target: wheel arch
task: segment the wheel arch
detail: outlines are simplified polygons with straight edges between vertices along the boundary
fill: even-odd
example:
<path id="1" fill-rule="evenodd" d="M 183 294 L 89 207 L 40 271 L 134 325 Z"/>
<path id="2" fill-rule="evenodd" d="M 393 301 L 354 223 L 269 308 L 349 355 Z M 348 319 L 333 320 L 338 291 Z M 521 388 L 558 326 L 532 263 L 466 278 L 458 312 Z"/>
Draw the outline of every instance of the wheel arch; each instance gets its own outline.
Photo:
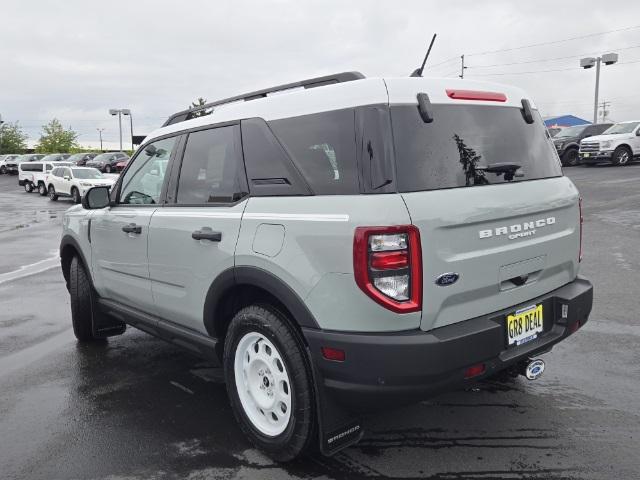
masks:
<path id="1" fill-rule="evenodd" d="M 69 283 L 71 262 L 74 256 L 78 256 L 83 264 L 87 273 L 90 272 L 89 264 L 86 259 L 78 242 L 74 237 L 68 234 L 63 236 L 60 246 L 60 256 L 61 266 L 67 289 L 69 285 Z M 88 277 L 92 287 L 93 287 L 93 280 L 89 273 Z"/>
<path id="2" fill-rule="evenodd" d="M 298 332 L 303 340 L 302 327 L 307 328 L 319 329 L 319 325 L 299 295 L 281 279 L 275 275 L 259 267 L 247 266 L 237 266 L 228 269 L 221 273 L 212 283 L 206 295 L 203 312 L 204 325 L 209 335 L 218 339 L 218 348 L 222 349 L 228 326 L 235 313 L 245 306 L 255 303 L 268 303 L 280 310 L 290 319 L 292 325 Z M 218 351 L 219 357 L 222 358 L 222 351 Z"/>

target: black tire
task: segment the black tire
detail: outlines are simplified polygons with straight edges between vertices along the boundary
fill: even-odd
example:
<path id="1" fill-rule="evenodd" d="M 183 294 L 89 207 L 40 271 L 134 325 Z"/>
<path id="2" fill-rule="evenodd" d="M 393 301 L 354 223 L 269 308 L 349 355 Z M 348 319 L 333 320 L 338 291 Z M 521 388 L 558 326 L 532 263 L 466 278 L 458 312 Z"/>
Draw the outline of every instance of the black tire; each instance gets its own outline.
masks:
<path id="1" fill-rule="evenodd" d="M 33 184 L 30 182 L 25 182 L 24 185 L 25 192 L 30 193 L 32 192 L 34 188 L 33 189 Z"/>
<path id="2" fill-rule="evenodd" d="M 71 192 L 72 199 L 75 204 L 79 204 L 81 201 L 81 197 L 79 191 L 76 187 L 72 187 Z"/>
<path id="3" fill-rule="evenodd" d="M 48 190 L 48 195 L 51 201 L 56 201 L 58 200 L 58 196 L 53 185 L 49 185 Z"/>
<path id="4" fill-rule="evenodd" d="M 575 166 L 580 164 L 580 159 L 578 149 L 572 148 L 564 152 L 562 156 L 562 166 Z"/>
<path id="5" fill-rule="evenodd" d="M 97 339 L 93 334 L 92 328 L 93 316 L 93 296 L 92 287 L 84 266 L 76 255 L 72 260 L 70 265 L 69 280 L 69 289 L 71 302 L 71 311 L 73 330 L 76 337 L 79 341 L 86 342 L 96 341 Z"/>
<path id="6" fill-rule="evenodd" d="M 110 164 L 107 164 L 104 169 L 105 173 L 111 173 L 112 169 Z"/>
<path id="7" fill-rule="evenodd" d="M 244 434 L 259 448 L 276 461 L 283 462 L 292 460 L 315 444 L 316 419 L 311 367 L 305 353 L 302 341 L 297 333 L 289 324 L 285 315 L 269 305 L 253 305 L 241 309 L 233 318 L 228 329 L 224 346 L 224 370 L 227 390 L 233 412 Z M 234 368 L 236 350 L 241 339 L 248 333 L 256 332 L 264 336 L 275 346 L 283 360 L 290 379 L 292 400 L 291 415 L 287 425 L 283 432 L 275 437 L 267 436 L 258 430 L 247 416 L 243 407 L 237 391 Z"/>
<path id="8" fill-rule="evenodd" d="M 48 192 L 47 191 L 46 185 L 44 183 L 40 182 L 38 185 L 38 193 L 42 196 L 46 196 Z"/>
<path id="9" fill-rule="evenodd" d="M 0 174 L 6 174 L 6 168 L 4 165 L 0 167 Z"/>
<path id="10" fill-rule="evenodd" d="M 612 164 L 616 166 L 624 166 L 629 164 L 632 160 L 632 152 L 628 147 L 624 146 L 618 146 L 615 150 L 612 156 Z"/>

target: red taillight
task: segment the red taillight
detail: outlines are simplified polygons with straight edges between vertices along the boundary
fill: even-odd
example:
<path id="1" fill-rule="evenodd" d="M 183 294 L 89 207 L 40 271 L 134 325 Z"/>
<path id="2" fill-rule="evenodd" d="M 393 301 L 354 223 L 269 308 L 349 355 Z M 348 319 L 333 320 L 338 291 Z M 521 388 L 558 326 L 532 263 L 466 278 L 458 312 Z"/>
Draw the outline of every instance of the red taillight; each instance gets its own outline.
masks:
<path id="1" fill-rule="evenodd" d="M 329 347 L 321 347 L 321 351 L 324 358 L 328 360 L 341 362 L 345 362 L 346 355 L 344 351 L 342 350 Z"/>
<path id="2" fill-rule="evenodd" d="M 505 94 L 498 92 L 478 91 L 470 90 L 450 89 L 446 89 L 446 92 L 449 98 L 461 100 L 495 101 L 496 102 L 506 102 L 507 98 Z"/>
<path id="3" fill-rule="evenodd" d="M 484 362 L 483 363 L 477 364 L 470 367 L 465 370 L 464 378 L 467 379 L 475 377 L 480 375 L 484 373 L 486 369 Z"/>
<path id="4" fill-rule="evenodd" d="M 583 257 L 582 245 L 583 227 L 583 221 L 584 221 L 582 209 L 582 197 L 579 197 L 579 219 L 580 225 L 579 256 L 579 261 L 580 263 Z"/>
<path id="5" fill-rule="evenodd" d="M 422 273 L 421 248 L 419 231 L 413 224 L 405 226 L 377 227 L 360 227 L 356 228 L 354 239 L 354 274 L 357 285 L 371 298 L 384 307 L 397 313 L 408 313 L 422 310 Z"/>

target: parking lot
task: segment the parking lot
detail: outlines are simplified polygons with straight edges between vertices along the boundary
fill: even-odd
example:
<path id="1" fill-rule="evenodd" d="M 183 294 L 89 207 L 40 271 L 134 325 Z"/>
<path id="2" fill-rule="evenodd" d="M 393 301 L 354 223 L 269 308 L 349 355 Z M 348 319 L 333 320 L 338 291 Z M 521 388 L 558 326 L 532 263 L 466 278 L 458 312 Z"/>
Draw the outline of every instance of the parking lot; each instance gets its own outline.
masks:
<path id="1" fill-rule="evenodd" d="M 403 409 L 379 413 L 367 422 L 364 440 L 333 457 L 310 456 L 284 466 L 276 464 L 251 447 L 235 424 L 219 370 L 191 355 L 131 328 L 124 335 L 96 345 L 77 345 L 71 329 L 69 299 L 56 257 L 63 211 L 72 205 L 69 200 L 54 201 L 21 191 L 14 176 L 0 176 L 0 429 L 3 433 L 0 455 L 0 477 L 10 479 L 94 478 L 188 478 L 343 479 L 378 477 L 451 479 L 566 478 L 570 479 L 639 478 L 640 424 L 640 302 L 639 295 L 640 248 L 640 163 L 624 167 L 578 167 L 565 170 L 582 192 L 585 213 L 583 274 L 592 280 L 595 288 L 594 308 L 588 325 L 545 357 L 547 369 L 542 379 L 532 383 L 522 379 L 485 382 L 472 390 L 451 393 Z"/>

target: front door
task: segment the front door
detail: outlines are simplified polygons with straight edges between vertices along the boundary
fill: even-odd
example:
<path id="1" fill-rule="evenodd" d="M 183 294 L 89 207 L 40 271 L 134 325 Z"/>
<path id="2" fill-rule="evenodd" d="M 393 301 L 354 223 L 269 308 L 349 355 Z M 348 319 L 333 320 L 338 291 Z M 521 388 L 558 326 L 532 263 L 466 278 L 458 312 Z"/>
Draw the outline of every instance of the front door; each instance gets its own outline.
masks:
<path id="1" fill-rule="evenodd" d="M 175 137 L 160 140 L 152 143 L 139 152 L 134 159 L 114 191 L 115 201 L 113 206 L 97 211 L 93 215 L 91 223 L 92 253 L 92 263 L 95 287 L 101 296 L 147 312 L 153 312 L 153 305 L 147 256 L 147 248 L 150 219 L 160 205 L 168 164 L 177 142 Z"/>
<path id="2" fill-rule="evenodd" d="M 242 215 L 247 202 L 248 192 L 241 153 L 239 125 L 232 125 L 193 132 L 188 135 L 180 169 L 173 169 L 178 176 L 177 191 L 167 193 L 175 201 L 154 212 L 149 227 L 149 269 L 152 289 L 158 315 L 162 318 L 200 332 L 206 333 L 203 322 L 203 307 L 209 287 L 219 274 L 234 265 L 234 256 Z"/>

